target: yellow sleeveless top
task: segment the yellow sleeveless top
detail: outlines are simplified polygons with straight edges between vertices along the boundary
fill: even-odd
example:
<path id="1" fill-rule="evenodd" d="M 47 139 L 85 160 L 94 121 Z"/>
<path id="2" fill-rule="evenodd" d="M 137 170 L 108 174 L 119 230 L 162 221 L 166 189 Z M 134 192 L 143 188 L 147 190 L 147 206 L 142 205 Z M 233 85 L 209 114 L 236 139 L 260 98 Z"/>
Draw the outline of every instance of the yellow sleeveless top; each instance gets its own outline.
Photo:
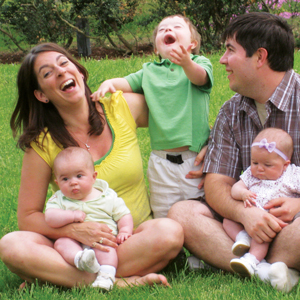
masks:
<path id="1" fill-rule="evenodd" d="M 122 198 L 130 210 L 133 217 L 135 229 L 140 224 L 145 221 L 152 218 L 150 206 L 146 186 L 144 180 L 142 161 L 141 155 L 137 139 L 136 130 L 136 124 L 132 116 L 127 103 L 121 91 L 118 91 L 109 98 L 102 98 L 100 101 L 104 110 L 107 122 L 113 135 L 113 144 L 109 152 L 102 158 L 94 163 L 95 169 L 98 173 L 97 177 L 108 182 L 109 186 Z M 44 132 L 39 137 L 39 143 L 43 142 L 42 147 L 32 141 L 31 146 L 44 160 L 48 164 L 52 170 L 52 175 L 50 184 L 54 193 L 59 187 L 54 183 L 53 167 L 53 163 L 56 156 L 62 149 L 52 139 L 49 132 L 44 139 Z"/>

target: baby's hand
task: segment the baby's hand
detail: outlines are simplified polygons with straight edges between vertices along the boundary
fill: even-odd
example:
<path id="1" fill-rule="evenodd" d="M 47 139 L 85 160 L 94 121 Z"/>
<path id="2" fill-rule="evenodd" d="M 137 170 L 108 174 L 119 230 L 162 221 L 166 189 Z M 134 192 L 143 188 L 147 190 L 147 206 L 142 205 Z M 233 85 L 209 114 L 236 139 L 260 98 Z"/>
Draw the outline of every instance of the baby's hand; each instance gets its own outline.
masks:
<path id="1" fill-rule="evenodd" d="M 244 202 L 244 206 L 247 207 L 251 207 L 251 206 L 256 204 L 256 201 L 255 200 L 257 196 L 256 193 L 249 191 L 248 191 L 244 193 L 242 198 Z"/>
<path id="2" fill-rule="evenodd" d="M 100 100 L 99 99 L 105 96 L 105 94 L 109 92 L 112 93 L 116 92 L 116 90 L 111 80 L 107 80 L 103 82 L 98 89 L 98 90 L 91 95 L 92 101 L 96 102 Z"/>
<path id="3" fill-rule="evenodd" d="M 74 210 L 76 211 L 73 211 L 74 215 L 74 221 L 72 221 L 77 223 L 78 221 L 79 223 L 84 222 L 86 215 L 84 212 L 78 210 Z"/>
<path id="4" fill-rule="evenodd" d="M 121 244 L 125 241 L 130 237 L 133 235 L 128 233 L 124 233 L 120 232 L 122 233 L 118 233 L 117 238 L 117 243 L 120 244 Z"/>

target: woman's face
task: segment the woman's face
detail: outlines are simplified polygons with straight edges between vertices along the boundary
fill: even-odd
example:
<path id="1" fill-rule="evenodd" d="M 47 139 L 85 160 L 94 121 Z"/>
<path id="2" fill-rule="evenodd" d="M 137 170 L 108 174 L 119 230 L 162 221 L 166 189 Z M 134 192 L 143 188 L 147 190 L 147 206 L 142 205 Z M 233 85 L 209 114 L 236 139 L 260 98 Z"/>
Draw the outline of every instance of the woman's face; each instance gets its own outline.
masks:
<path id="1" fill-rule="evenodd" d="M 58 110 L 65 107 L 76 104 L 85 99 L 85 89 L 83 76 L 76 67 L 67 57 L 60 53 L 52 51 L 54 52 L 43 52 L 38 55 L 35 62 L 34 69 L 40 89 L 34 91 L 35 97 L 42 102 L 46 102 L 50 101 L 55 105 Z"/>

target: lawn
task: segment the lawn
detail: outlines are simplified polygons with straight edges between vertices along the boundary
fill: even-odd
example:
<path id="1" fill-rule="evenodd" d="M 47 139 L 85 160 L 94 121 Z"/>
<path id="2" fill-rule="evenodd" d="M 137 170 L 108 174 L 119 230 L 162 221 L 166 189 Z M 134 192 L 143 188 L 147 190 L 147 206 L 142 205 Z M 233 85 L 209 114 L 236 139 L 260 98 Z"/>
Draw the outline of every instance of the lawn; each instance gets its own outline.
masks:
<path id="1" fill-rule="evenodd" d="M 48 285 L 41 286 L 33 284 L 23 291 L 18 291 L 18 287 L 23 282 L 20 278 L 9 271 L 0 260 L 0 299 L 107 299 L 214 299 L 297 299 L 300 295 L 300 286 L 294 288 L 290 294 L 285 295 L 255 279 L 242 279 L 237 276 L 220 272 L 205 271 L 189 272 L 185 270 L 164 272 L 173 288 L 163 288 L 159 286 L 152 287 L 146 286 L 127 289 L 115 289 L 110 293 L 103 293 L 93 288 L 75 289 L 66 289 Z M 0 177 L 1 186 L 0 217 L 0 237 L 11 231 L 18 230 L 16 216 L 18 191 L 20 180 L 20 173 L 23 153 L 15 145 L 9 126 L 9 122 L 16 97 L 16 74 L 20 65 L 0 65 L 0 127 L 1 141 L 0 164 L 1 168 Z M 90 73 L 89 84 L 93 92 L 103 80 L 114 77 L 121 77 L 135 71 L 139 70 L 144 62 L 155 59 L 152 57 L 132 57 L 128 59 L 104 60 L 99 61 L 91 60 L 82 61 Z M 215 83 L 211 96 L 210 109 L 210 124 L 212 126 L 221 105 L 232 96 L 233 92 L 229 88 L 225 67 L 219 64 L 220 54 L 213 54 L 207 56 L 213 62 Z M 144 170 L 146 170 L 148 157 L 150 152 L 148 129 L 138 129 L 138 135 L 144 162 Z M 300 51 L 295 54 L 295 70 L 300 74 Z M 19 249 L 22 251 L 22 244 Z"/>

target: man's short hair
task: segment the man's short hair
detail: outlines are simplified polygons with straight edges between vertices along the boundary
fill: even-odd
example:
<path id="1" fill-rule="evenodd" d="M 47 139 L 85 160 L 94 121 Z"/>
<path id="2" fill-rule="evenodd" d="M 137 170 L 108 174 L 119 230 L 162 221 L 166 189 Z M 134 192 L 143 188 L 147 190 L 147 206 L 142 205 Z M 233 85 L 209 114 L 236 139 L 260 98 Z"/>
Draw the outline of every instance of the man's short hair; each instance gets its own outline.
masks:
<path id="1" fill-rule="evenodd" d="M 268 53 L 268 58 L 267 56 L 269 66 L 273 71 L 284 72 L 293 68 L 294 58 L 294 45 L 295 45 L 293 33 L 291 28 L 286 21 L 286 20 L 279 16 L 264 12 L 253 12 L 240 15 L 232 20 L 222 35 L 222 42 L 229 38 L 234 38 L 238 44 L 239 44 L 245 49 L 247 57 L 251 57 L 259 48 L 265 48 Z"/>

